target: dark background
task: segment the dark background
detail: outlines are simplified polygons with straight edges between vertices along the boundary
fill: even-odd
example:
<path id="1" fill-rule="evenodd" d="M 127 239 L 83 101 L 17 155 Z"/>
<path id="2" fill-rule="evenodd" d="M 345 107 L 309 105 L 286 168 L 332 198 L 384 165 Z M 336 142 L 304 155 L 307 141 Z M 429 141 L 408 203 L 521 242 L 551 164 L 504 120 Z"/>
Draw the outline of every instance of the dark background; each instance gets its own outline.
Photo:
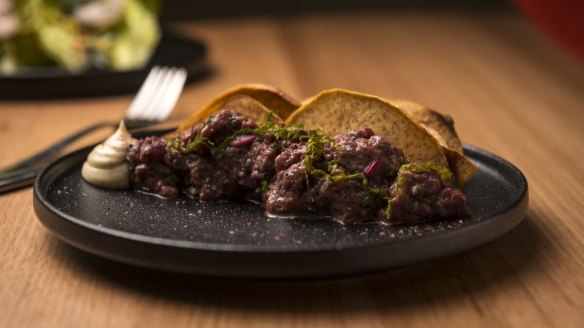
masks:
<path id="1" fill-rule="evenodd" d="M 345 12 L 387 10 L 411 10 L 415 9 L 434 10 L 451 10 L 455 9 L 466 10 L 496 10 L 514 8 L 508 1 L 500 0 L 296 0 L 292 1 L 256 0 L 241 1 L 231 0 L 209 0 L 205 1 L 185 0 L 160 0 L 162 9 L 161 15 L 163 20 L 194 20 L 239 17 L 278 16 L 288 16 L 302 14 L 330 12 Z"/>

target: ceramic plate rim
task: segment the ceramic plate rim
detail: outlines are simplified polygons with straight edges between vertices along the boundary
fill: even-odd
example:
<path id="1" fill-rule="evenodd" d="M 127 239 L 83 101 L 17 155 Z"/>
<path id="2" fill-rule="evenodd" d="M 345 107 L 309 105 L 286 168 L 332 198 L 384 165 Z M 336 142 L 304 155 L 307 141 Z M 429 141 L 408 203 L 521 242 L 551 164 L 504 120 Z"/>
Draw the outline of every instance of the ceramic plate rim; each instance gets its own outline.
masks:
<path id="1" fill-rule="evenodd" d="M 93 146 L 90 146 L 65 155 L 45 168 L 36 179 L 34 186 L 34 196 L 44 206 L 55 215 L 91 231 L 137 242 L 159 246 L 167 246 L 195 250 L 245 253 L 250 252 L 283 253 L 288 253 L 292 252 L 305 253 L 329 251 L 341 251 L 358 248 L 365 248 L 385 245 L 389 243 L 381 243 L 362 245 L 349 245 L 345 247 L 305 249 L 294 248 L 289 245 L 249 245 L 212 243 L 196 241 L 190 241 L 148 236 L 130 232 L 122 231 L 112 228 L 95 225 L 61 211 L 52 205 L 50 200 L 46 199 L 41 188 L 46 175 L 56 166 L 69 159 L 85 152 Z M 415 243 L 420 240 L 425 240 L 438 237 L 442 238 L 451 234 L 458 234 L 468 230 L 475 229 L 508 212 L 524 201 L 528 194 L 528 186 L 526 178 L 520 170 L 512 164 L 500 157 L 482 149 L 464 144 L 465 150 L 489 157 L 519 173 L 524 186 L 521 190 L 521 195 L 505 208 L 500 209 L 481 221 L 463 225 L 435 235 L 427 236 L 418 236 L 402 240 L 391 241 L 391 245 Z"/>

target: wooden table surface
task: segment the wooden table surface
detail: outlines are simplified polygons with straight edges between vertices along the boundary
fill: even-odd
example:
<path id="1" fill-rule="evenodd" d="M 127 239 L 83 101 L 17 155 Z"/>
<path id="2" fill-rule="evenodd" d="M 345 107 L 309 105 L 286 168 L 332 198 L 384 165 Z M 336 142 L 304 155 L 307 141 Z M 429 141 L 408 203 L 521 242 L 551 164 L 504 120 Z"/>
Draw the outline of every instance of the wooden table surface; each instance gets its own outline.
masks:
<path id="1" fill-rule="evenodd" d="M 262 82 L 275 85 L 300 99 L 327 88 L 341 87 L 392 98 L 410 98 L 453 116 L 462 140 L 500 155 L 522 170 L 530 183 L 530 207 L 525 221 L 505 236 L 472 251 L 384 273 L 340 279 L 308 281 L 248 281 L 178 275 L 141 269 L 90 256 L 55 239 L 38 221 L 33 211 L 31 188 L 0 196 L 0 327 L 374 327 L 584 327 L 584 66 L 557 49 L 520 15 L 509 12 L 471 13 L 442 11 L 425 13 L 405 12 L 201 22 L 178 25 L 184 33 L 205 40 L 210 48 L 209 59 L 216 71 L 207 79 L 188 85 L 172 117 L 175 122 L 185 117 L 219 92 L 241 82 Z M 0 101 L 0 166 L 7 165 L 77 129 L 98 120 L 121 118 L 132 96 L 44 101 Z M 105 136 L 99 133 L 78 143 L 77 147 Z"/>

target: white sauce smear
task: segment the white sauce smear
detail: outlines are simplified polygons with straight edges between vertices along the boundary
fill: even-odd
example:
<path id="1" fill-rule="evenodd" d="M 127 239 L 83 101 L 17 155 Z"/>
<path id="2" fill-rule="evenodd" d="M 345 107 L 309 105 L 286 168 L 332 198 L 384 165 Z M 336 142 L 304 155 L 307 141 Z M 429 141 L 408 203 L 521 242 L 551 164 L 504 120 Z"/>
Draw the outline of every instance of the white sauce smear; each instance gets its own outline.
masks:
<path id="1" fill-rule="evenodd" d="M 87 182 L 100 187 L 111 189 L 123 189 L 129 187 L 129 169 L 126 162 L 126 158 L 129 148 L 136 140 L 132 138 L 122 121 L 116 132 L 103 143 L 98 145 L 92 150 L 82 168 L 82 176 Z"/>

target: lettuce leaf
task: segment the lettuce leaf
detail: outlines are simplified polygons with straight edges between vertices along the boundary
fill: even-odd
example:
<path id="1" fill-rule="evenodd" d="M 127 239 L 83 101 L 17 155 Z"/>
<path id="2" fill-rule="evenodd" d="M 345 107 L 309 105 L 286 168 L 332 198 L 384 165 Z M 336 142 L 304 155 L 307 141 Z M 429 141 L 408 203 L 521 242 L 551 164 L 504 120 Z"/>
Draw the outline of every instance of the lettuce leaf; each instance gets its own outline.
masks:
<path id="1" fill-rule="evenodd" d="M 52 59 L 59 65 L 69 71 L 74 72 L 80 72 L 88 66 L 88 60 L 82 37 L 73 24 L 47 24 L 40 27 L 37 32 L 38 42 L 43 49 L 45 54 Z"/>
<path id="2" fill-rule="evenodd" d="M 57 65 L 68 71 L 76 73 L 92 67 L 101 69 L 128 70 L 141 68 L 146 64 L 152 55 L 160 38 L 160 31 L 157 18 L 158 0 L 123 0 L 124 10 L 121 20 L 106 28 L 97 29 L 81 25 L 72 14 L 76 7 L 84 4 L 89 0 L 14 0 L 14 9 L 20 20 L 21 29 L 18 34 L 7 40 L 0 40 L 0 72 L 9 73 L 24 67 L 46 65 Z"/>
<path id="3" fill-rule="evenodd" d="M 110 55 L 111 61 L 111 67 L 116 70 L 128 70 L 138 68 L 144 66 L 151 57 L 160 38 L 160 33 L 157 18 L 155 13 L 147 8 L 142 1 L 136 0 L 126 0 L 126 6 L 123 19 L 117 32 Z"/>

